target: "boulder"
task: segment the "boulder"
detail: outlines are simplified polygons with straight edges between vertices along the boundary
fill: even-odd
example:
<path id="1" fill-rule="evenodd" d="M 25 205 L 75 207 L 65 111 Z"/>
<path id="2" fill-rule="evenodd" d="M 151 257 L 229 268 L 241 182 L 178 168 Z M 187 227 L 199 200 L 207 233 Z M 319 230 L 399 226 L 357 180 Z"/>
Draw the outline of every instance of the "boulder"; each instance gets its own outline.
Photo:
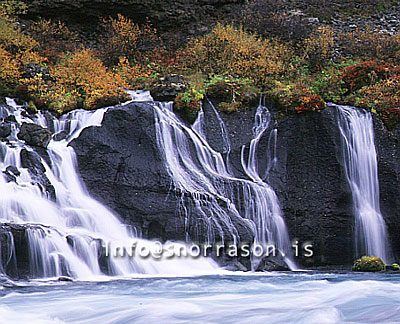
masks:
<path id="1" fill-rule="evenodd" d="M 26 79 L 34 78 L 40 75 L 43 80 L 46 81 L 52 81 L 50 74 L 48 69 L 44 68 L 39 65 L 35 63 L 29 63 L 24 66 L 24 71 L 23 78 L 28 78 Z"/>
<path id="2" fill-rule="evenodd" d="M 397 264 L 396 263 L 389 265 L 385 265 L 385 270 L 396 271 L 400 271 L 400 266 Z"/>
<path id="3" fill-rule="evenodd" d="M 17 177 L 20 175 L 20 171 L 14 166 L 9 165 L 3 172 L 3 173 L 7 182 L 16 182 Z"/>
<path id="4" fill-rule="evenodd" d="M 151 95 L 155 101 L 173 101 L 178 94 L 184 92 L 188 89 L 188 84 L 183 77 L 179 75 L 171 74 L 157 81 L 151 85 L 150 90 Z"/>
<path id="5" fill-rule="evenodd" d="M 16 176 L 19 176 L 21 174 L 17 167 L 11 165 L 7 167 L 5 171 Z"/>
<path id="6" fill-rule="evenodd" d="M 284 258 L 279 255 L 274 256 L 270 255 L 272 256 L 265 257 L 260 260 L 255 270 L 258 271 L 290 271 L 290 269 L 286 263 L 284 259 Z"/>
<path id="7" fill-rule="evenodd" d="M 54 133 L 53 140 L 56 141 L 60 141 L 64 140 L 68 137 L 69 133 L 67 131 L 63 130 L 59 132 L 55 134 Z"/>
<path id="8" fill-rule="evenodd" d="M 364 256 L 354 262 L 352 269 L 353 271 L 362 272 L 377 272 L 385 270 L 385 263 L 378 257 L 368 256 Z"/>
<path id="9" fill-rule="evenodd" d="M 46 149 L 51 139 L 51 132 L 47 129 L 40 126 L 32 123 L 28 123 L 24 122 L 21 127 L 19 132 L 17 136 L 21 140 L 25 141 L 28 145 L 42 147 Z"/>

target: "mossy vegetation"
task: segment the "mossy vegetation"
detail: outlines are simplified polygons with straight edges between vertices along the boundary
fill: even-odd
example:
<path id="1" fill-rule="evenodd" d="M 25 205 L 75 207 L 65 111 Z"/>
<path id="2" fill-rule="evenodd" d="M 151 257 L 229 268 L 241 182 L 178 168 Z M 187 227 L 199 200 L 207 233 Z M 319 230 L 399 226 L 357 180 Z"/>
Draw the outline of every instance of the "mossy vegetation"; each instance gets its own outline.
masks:
<path id="1" fill-rule="evenodd" d="M 299 39 L 284 22 L 293 18 L 276 16 L 274 21 L 261 15 L 257 8 L 263 5 L 263 0 L 255 1 L 245 13 L 247 19 L 240 19 L 244 24 L 217 24 L 208 34 L 191 40 L 176 51 L 169 51 L 163 44 L 157 30 L 148 23 L 138 25 L 130 19 L 121 15 L 111 18 L 104 18 L 100 24 L 101 36 L 95 49 L 85 48 L 83 41 L 62 22 L 40 19 L 23 32 L 14 16 L 26 10 L 23 1 L 7 0 L 0 3 L 0 95 L 21 97 L 39 109 L 47 109 L 59 114 L 78 108 L 93 109 L 122 102 L 128 99 L 124 89 L 145 89 L 161 77 L 173 73 L 183 75 L 189 83 L 187 91 L 178 95 L 175 100 L 175 107 L 192 122 L 200 108 L 201 99 L 206 95 L 217 100 L 219 110 L 229 113 L 254 105 L 261 93 L 278 106 L 282 116 L 293 113 L 316 112 L 323 110 L 327 101 L 359 106 L 379 114 L 390 129 L 400 121 L 400 94 L 399 89 L 400 73 L 397 65 L 400 53 L 400 36 L 396 34 L 377 33 L 371 29 L 355 30 L 351 33 L 337 32 L 328 26 L 313 27 L 298 18 L 296 30 L 307 29 Z M 341 8 L 346 8 L 346 4 L 339 2 Z"/>
<path id="2" fill-rule="evenodd" d="M 400 271 L 400 266 L 396 263 L 395 263 L 391 265 L 386 265 L 385 268 L 387 270 L 396 271 Z"/>
<path id="3" fill-rule="evenodd" d="M 371 256 L 364 256 L 359 259 L 358 259 L 354 262 L 352 270 L 354 271 L 361 272 L 377 272 L 385 270 L 385 264 L 379 257 Z"/>

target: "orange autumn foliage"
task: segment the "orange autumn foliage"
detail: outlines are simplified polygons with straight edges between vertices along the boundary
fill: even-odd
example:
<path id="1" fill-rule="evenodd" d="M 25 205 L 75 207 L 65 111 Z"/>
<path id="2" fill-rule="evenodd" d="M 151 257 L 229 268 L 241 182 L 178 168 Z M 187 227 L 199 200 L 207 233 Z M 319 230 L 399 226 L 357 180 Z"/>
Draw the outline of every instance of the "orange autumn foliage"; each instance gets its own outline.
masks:
<path id="1" fill-rule="evenodd" d="M 208 34 L 190 42 L 180 54 L 181 64 L 185 65 L 187 69 L 190 69 L 208 74 L 212 73 L 252 79 L 258 86 L 265 86 L 271 83 L 271 78 L 275 78 L 291 71 L 293 67 L 290 60 L 292 53 L 289 47 L 282 43 L 276 40 L 263 39 L 254 34 L 248 33 L 241 28 L 237 28 L 231 25 L 223 25 L 219 24 Z"/>

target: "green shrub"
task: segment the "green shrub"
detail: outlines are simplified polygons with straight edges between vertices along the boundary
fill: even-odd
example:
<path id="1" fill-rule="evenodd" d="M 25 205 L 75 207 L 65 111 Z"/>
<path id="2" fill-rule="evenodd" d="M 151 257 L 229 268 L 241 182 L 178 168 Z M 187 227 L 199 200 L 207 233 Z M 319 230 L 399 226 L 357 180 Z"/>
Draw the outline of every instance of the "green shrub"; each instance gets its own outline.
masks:
<path id="1" fill-rule="evenodd" d="M 178 94 L 174 101 L 174 107 L 188 122 L 192 124 L 197 118 L 197 114 L 200 110 L 201 106 L 201 102 L 204 97 L 204 90 L 198 91 L 194 89 L 190 89 L 182 93 Z"/>
<path id="2" fill-rule="evenodd" d="M 232 76 L 213 75 L 208 81 L 206 85 L 206 94 L 209 98 L 218 102 L 217 108 L 221 111 L 229 113 L 243 109 L 250 108 L 258 102 L 260 94 L 260 91 L 254 86 L 252 81 L 248 79 L 233 78 Z"/>
<path id="3" fill-rule="evenodd" d="M 335 43 L 334 42 L 334 34 L 333 30 L 329 27 L 319 27 L 316 31 L 312 33 L 309 37 L 304 40 L 304 54 L 303 54 L 305 62 L 309 65 L 311 69 L 315 70 L 315 69 L 319 70 L 325 65 L 329 63 L 332 58 Z"/>
<path id="4" fill-rule="evenodd" d="M 293 113 L 300 113 L 308 111 L 319 112 L 326 108 L 326 102 L 308 86 L 300 83 L 288 84 L 284 84 L 280 82 L 276 82 L 275 87 L 271 91 L 267 92 L 267 98 L 272 102 L 279 107 L 284 114 Z"/>
<path id="5" fill-rule="evenodd" d="M 400 271 L 400 266 L 397 264 L 395 263 L 391 265 L 386 265 L 385 268 L 386 270 L 399 271 Z"/>

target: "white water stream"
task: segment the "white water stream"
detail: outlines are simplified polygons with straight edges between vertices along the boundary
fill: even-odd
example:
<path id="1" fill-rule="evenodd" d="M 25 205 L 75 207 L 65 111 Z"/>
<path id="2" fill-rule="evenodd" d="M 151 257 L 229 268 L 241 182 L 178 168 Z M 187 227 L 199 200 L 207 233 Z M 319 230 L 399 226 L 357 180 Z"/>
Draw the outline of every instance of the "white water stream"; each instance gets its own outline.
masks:
<path id="1" fill-rule="evenodd" d="M 342 142 L 342 152 L 346 177 L 352 192 L 356 229 L 356 248 L 357 257 L 364 255 L 378 256 L 388 263 L 390 260 L 390 255 L 385 222 L 380 211 L 377 157 L 374 140 L 374 131 L 371 113 L 364 110 L 346 106 L 336 106 L 338 113 L 338 121 Z"/>
<path id="2" fill-rule="evenodd" d="M 125 257 L 107 257 L 106 274 L 99 261 L 100 256 L 104 251 L 103 244 L 110 243 L 116 246 L 129 247 L 136 242 L 137 246 L 144 246 L 150 249 L 158 248 L 151 242 L 134 238 L 128 229 L 113 212 L 89 196 L 78 174 L 75 153 L 68 143 L 79 135 L 84 128 L 91 126 L 100 126 L 106 109 L 92 111 L 76 110 L 59 119 L 51 118 L 55 132 L 67 132 L 66 139 L 58 141 L 52 139 L 47 147 L 51 163 L 49 166 L 44 159 L 40 159 L 46 170 L 46 175 L 56 192 L 56 201 L 52 201 L 48 195 L 35 181 L 28 169 L 23 168 L 20 155 L 22 149 L 33 150 L 16 137 L 22 122 L 33 123 L 47 127 L 49 119 L 40 113 L 31 118 L 22 115 L 23 108 L 18 105 L 10 98 L 7 102 L 8 106 L 3 107 L 3 113 L 12 114 L 16 117 L 18 124 L 14 123 L 10 143 L 0 142 L 1 155 L 0 169 L 4 170 L 9 166 L 15 166 L 21 173 L 15 181 L 7 182 L 5 176 L 0 176 L 0 222 L 5 223 L 29 225 L 26 231 L 29 244 L 29 255 L 30 277 L 53 277 L 66 276 L 86 280 L 93 280 L 104 275 L 127 276 L 140 273 L 150 274 L 179 275 L 214 273 L 219 271 L 215 263 L 209 259 L 187 259 L 173 258 L 160 260 Z M 10 250 L 11 255 L 15 251 L 12 246 Z M 143 99 L 140 95 L 139 100 Z"/>

